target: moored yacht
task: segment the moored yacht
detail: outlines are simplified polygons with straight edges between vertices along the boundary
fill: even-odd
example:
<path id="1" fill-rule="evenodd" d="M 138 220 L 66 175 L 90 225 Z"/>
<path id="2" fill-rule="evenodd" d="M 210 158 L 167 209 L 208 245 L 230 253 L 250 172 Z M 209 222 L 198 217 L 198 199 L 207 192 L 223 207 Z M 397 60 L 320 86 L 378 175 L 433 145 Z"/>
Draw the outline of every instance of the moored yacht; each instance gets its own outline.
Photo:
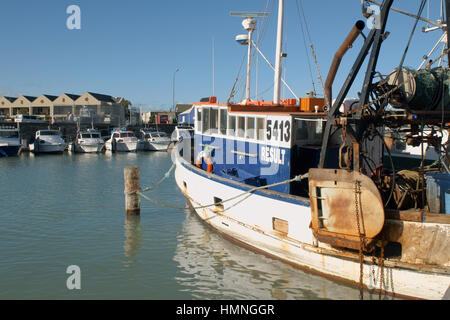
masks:
<path id="1" fill-rule="evenodd" d="M 141 130 L 141 133 L 143 141 L 143 150 L 150 151 L 166 151 L 171 143 L 171 140 L 165 132 L 155 131 Z"/>
<path id="2" fill-rule="evenodd" d="M 126 130 L 122 129 L 116 129 L 111 131 L 111 138 L 105 142 L 106 150 L 116 152 L 136 152 L 139 142 L 133 131 Z"/>
<path id="3" fill-rule="evenodd" d="M 19 153 L 21 147 L 21 143 L 19 135 L 19 131 L 17 127 L 13 126 L 0 126 L 0 157 L 17 156 Z"/>
<path id="4" fill-rule="evenodd" d="M 30 144 L 30 151 L 37 153 L 62 153 L 65 149 L 67 145 L 61 135 L 60 131 L 56 130 L 40 130 L 36 132 L 35 137 L 34 143 Z"/>
<path id="5" fill-rule="evenodd" d="M 105 146 L 105 142 L 101 137 L 99 131 L 92 129 L 87 129 L 89 130 L 82 131 L 78 133 L 73 145 L 74 152 L 83 153 L 98 153 L 103 151 Z"/>

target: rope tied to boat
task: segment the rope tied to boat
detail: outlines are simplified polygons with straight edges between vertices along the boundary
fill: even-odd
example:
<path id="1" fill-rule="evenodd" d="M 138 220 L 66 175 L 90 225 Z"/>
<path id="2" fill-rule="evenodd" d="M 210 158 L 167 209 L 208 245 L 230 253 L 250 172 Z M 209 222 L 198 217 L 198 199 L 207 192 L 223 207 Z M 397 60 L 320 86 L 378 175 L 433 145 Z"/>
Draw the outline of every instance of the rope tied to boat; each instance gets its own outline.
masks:
<path id="1" fill-rule="evenodd" d="M 161 206 L 174 209 L 183 210 L 194 209 L 194 210 L 207 208 L 220 205 L 227 202 L 240 198 L 246 195 L 250 196 L 252 194 L 256 191 L 265 189 L 293 182 L 299 182 L 304 179 L 308 178 L 308 173 L 301 175 L 295 176 L 294 178 L 272 184 L 258 187 L 255 187 L 248 190 L 230 198 L 223 200 L 219 202 L 215 202 L 211 204 L 193 207 L 181 207 L 168 204 L 159 201 L 148 196 L 143 193 L 146 191 L 152 190 L 160 184 L 168 177 L 175 166 L 175 163 L 172 166 L 162 179 L 156 183 L 152 187 L 140 190 L 137 190 L 129 192 L 124 192 L 127 194 L 136 194 L 141 197 L 152 202 Z M 186 197 L 190 200 L 196 202 L 185 192 L 184 192 Z M 224 212 L 230 208 L 228 208 L 221 211 Z"/>
<path id="2" fill-rule="evenodd" d="M 163 176 L 160 180 L 150 187 L 144 188 L 139 190 L 129 191 L 130 192 L 124 191 L 124 194 L 129 195 L 133 194 L 137 194 L 147 192 L 152 190 L 159 186 L 160 184 L 168 178 L 175 167 L 175 164 L 172 164 L 172 166 L 170 168 Z"/>

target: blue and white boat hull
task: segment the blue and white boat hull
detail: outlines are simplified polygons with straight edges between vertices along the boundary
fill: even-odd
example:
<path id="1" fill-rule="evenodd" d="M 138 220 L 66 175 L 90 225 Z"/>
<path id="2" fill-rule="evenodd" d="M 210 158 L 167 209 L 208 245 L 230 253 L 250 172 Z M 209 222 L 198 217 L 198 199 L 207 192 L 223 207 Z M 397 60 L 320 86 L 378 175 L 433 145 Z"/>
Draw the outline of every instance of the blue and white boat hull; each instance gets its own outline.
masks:
<path id="1" fill-rule="evenodd" d="M 21 146 L 22 145 L 16 145 L 0 144 L 0 157 L 4 157 L 17 156 L 19 153 Z"/>
<path id="2" fill-rule="evenodd" d="M 310 228 L 311 218 L 309 199 L 267 190 L 261 190 L 240 197 L 217 206 L 202 207 L 235 197 L 251 189 L 252 187 L 205 171 L 196 167 L 181 157 L 175 147 L 173 157 L 176 164 L 175 179 L 178 186 L 188 199 L 196 214 L 206 223 L 221 233 L 224 237 L 252 250 L 283 261 L 305 270 L 336 280 L 355 285 L 359 284 L 360 269 L 358 252 L 343 251 L 332 247 L 325 243 L 316 241 Z M 382 287 L 385 292 L 400 297 L 431 299 L 442 299 L 448 288 L 449 278 L 447 274 L 417 271 L 407 263 L 385 260 L 383 270 L 384 279 Z M 368 257 L 364 259 L 363 282 L 367 288 L 377 290 L 380 286 L 380 267 Z M 286 229 L 281 231 L 275 229 L 277 223 L 284 224 Z"/>

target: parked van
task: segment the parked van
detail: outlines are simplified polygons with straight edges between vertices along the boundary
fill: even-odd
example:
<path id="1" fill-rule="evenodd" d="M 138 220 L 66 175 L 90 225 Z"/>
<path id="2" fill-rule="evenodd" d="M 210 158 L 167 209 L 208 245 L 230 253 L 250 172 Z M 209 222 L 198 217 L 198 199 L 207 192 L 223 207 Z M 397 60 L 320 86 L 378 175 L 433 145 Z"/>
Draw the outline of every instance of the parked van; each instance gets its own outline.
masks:
<path id="1" fill-rule="evenodd" d="M 41 119 L 40 117 L 33 115 L 25 115 L 21 114 L 15 116 L 15 122 L 21 123 L 24 122 L 30 122 L 45 123 L 46 121 Z"/>

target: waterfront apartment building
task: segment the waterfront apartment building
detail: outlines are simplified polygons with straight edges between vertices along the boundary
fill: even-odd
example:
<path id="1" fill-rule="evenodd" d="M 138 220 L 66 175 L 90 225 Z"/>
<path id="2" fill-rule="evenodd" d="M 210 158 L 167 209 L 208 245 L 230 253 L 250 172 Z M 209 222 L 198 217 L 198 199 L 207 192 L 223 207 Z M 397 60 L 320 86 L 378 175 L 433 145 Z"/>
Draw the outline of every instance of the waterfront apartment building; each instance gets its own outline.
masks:
<path id="1" fill-rule="evenodd" d="M 164 111 L 150 111 L 148 112 L 142 113 L 141 117 L 142 119 L 142 123 L 147 124 L 172 124 L 177 122 L 176 112 Z"/>
<path id="2" fill-rule="evenodd" d="M 122 105 L 123 98 L 117 98 L 107 95 L 90 92 L 87 92 L 81 95 L 65 93 L 57 96 L 43 94 L 38 97 L 30 96 L 11 97 L 7 96 L 0 97 L 0 115 L 13 117 L 18 114 L 36 115 L 45 120 L 51 121 L 72 120 L 88 115 L 94 118 L 97 123 L 109 123 L 115 125 L 121 125 L 125 123 L 125 110 Z"/>

